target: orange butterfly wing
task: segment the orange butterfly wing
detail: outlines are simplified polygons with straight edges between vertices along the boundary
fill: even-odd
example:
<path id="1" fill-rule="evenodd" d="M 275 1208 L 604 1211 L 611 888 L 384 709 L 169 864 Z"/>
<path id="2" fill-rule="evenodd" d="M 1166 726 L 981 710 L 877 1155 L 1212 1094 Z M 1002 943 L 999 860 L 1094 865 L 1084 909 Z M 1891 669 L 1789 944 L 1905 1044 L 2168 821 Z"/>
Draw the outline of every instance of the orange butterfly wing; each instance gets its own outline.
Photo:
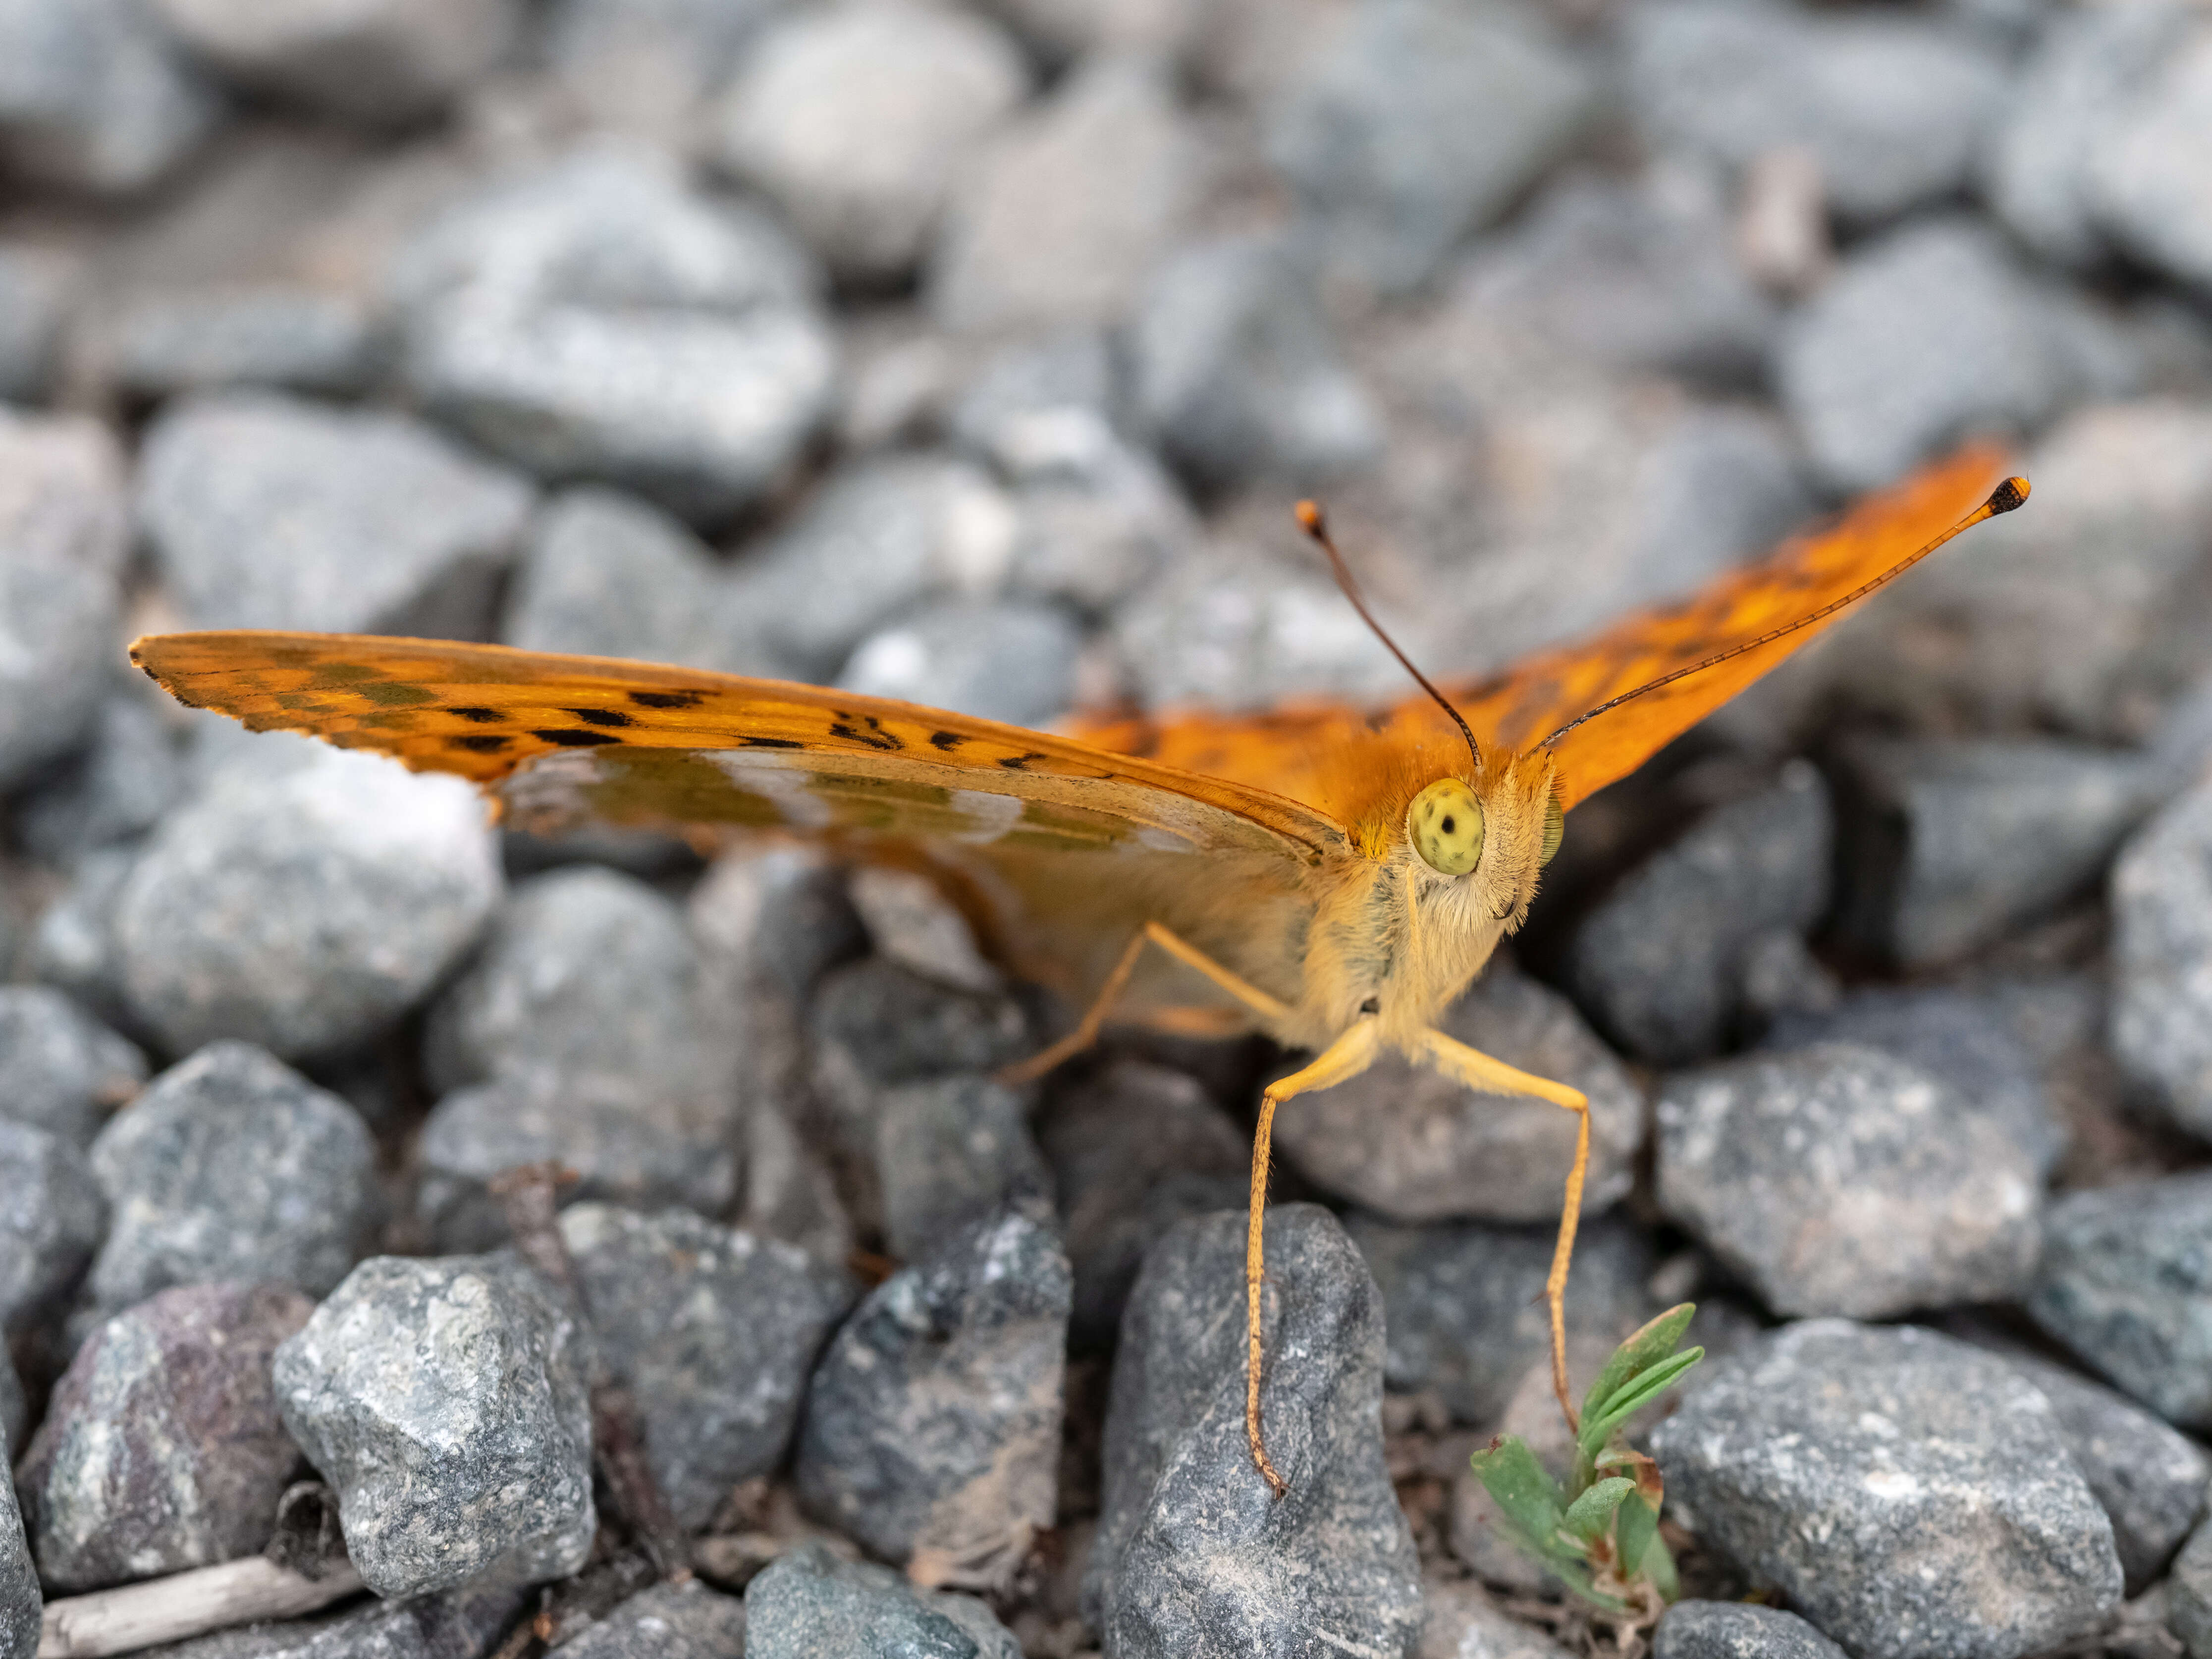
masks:
<path id="1" fill-rule="evenodd" d="M 1594 638 L 1540 653 L 1492 678 L 1443 687 L 1482 742 L 1519 752 L 1617 697 L 1696 663 L 1733 649 L 1741 654 L 1634 698 L 1559 736 L 1554 744 L 1564 805 L 1570 806 L 1625 775 L 1825 630 L 1834 614 L 1762 645 L 1760 636 L 1838 605 L 1948 530 L 1985 499 L 2003 472 L 2001 451 L 1977 444 L 1856 505 L 1832 525 L 1789 541 L 1769 557 L 1723 575 L 1686 600 L 1633 614 Z M 1334 703 L 1293 704 L 1249 716 L 1186 715 L 1079 723 L 1072 729 L 1093 744 L 1175 767 L 1272 788 L 1353 822 L 1360 811 L 1347 758 L 1365 754 L 1372 762 L 1419 750 L 1446 763 L 1458 735 L 1435 704 L 1420 697 L 1372 714 Z"/>

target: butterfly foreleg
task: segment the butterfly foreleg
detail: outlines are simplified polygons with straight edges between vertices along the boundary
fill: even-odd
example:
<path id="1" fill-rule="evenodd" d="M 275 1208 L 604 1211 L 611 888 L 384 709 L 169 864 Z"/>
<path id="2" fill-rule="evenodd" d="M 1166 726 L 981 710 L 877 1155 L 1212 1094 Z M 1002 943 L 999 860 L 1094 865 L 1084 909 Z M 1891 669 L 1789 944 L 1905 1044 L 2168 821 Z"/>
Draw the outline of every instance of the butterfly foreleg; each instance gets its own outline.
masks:
<path id="1" fill-rule="evenodd" d="M 1569 1086 L 1518 1070 L 1433 1030 L 1423 1033 L 1421 1057 L 1436 1069 L 1479 1091 L 1535 1097 L 1577 1114 L 1577 1148 L 1567 1179 L 1557 1243 L 1545 1290 L 1550 1330 L 1552 1375 L 1555 1393 L 1570 1428 L 1579 1428 L 1578 1413 L 1571 1400 L 1565 1356 L 1564 1295 L 1577 1226 L 1589 1147 L 1589 1118 L 1586 1095 Z"/>
<path id="2" fill-rule="evenodd" d="M 1263 1091 L 1252 1152 L 1246 1264 L 1248 1346 L 1246 1424 L 1249 1451 L 1255 1465 L 1278 1498 L 1287 1492 L 1287 1487 L 1264 1450 L 1260 1417 L 1261 1352 L 1261 1293 L 1264 1273 L 1263 1224 L 1271 1152 L 1272 1121 L 1277 1104 L 1297 1095 L 1335 1085 L 1366 1071 L 1378 1051 L 1378 1027 L 1372 1018 L 1357 1022 L 1306 1066 L 1270 1085 Z"/>
<path id="3" fill-rule="evenodd" d="M 1061 1063 L 1091 1047 L 1115 1003 L 1124 990 L 1146 943 L 1153 944 L 1200 972 L 1265 1018 L 1279 1022 L 1290 1012 L 1285 1005 L 1220 964 L 1157 921 L 1148 921 L 1133 934 L 1073 1031 L 1030 1058 L 1001 1071 L 1000 1081 L 1016 1085 L 1042 1077 Z"/>

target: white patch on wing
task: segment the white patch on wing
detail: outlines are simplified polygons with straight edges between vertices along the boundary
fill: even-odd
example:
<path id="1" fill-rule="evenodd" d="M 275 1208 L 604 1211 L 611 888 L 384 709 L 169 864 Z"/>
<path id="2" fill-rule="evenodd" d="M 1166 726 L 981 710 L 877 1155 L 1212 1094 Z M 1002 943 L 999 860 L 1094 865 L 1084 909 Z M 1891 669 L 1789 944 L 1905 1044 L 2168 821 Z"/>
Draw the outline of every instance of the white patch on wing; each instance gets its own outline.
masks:
<path id="1" fill-rule="evenodd" d="M 809 775 L 786 763 L 755 757 L 744 751 L 713 751 L 708 756 L 736 785 L 771 802 L 786 824 L 801 830 L 824 830 L 831 825 L 836 813 L 832 804 L 811 793 Z"/>
<path id="2" fill-rule="evenodd" d="M 949 810 L 975 821 L 973 829 L 953 832 L 949 838 L 965 844 L 988 844 L 996 841 L 1021 820 L 1025 803 L 1015 796 L 954 787 L 949 791 Z"/>

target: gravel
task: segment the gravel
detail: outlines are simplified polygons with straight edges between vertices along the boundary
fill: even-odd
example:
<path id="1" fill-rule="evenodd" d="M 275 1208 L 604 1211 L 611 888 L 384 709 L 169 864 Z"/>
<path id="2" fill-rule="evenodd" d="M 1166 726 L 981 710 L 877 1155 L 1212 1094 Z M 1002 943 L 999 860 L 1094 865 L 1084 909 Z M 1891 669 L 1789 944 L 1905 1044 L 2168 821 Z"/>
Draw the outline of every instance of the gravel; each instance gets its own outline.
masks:
<path id="1" fill-rule="evenodd" d="M 840 1560 L 818 1543 L 809 1543 L 785 1554 L 748 1583 L 745 1597 L 747 1659 L 812 1659 L 825 1653 L 908 1656 L 924 1659 L 1021 1659 L 1022 1647 L 982 1601 L 972 1596 L 920 1588 L 889 1568 L 869 1563 Z"/>
<path id="2" fill-rule="evenodd" d="M 2091 185 L 2101 220 L 2117 241 L 2139 259 L 2187 284 L 2201 286 L 2212 280 L 2212 200 L 2205 183 L 2207 112 L 2212 110 L 2212 35 L 2194 22 L 2185 37 L 2160 41 L 2156 69 L 2129 98 L 2091 152 Z"/>
<path id="3" fill-rule="evenodd" d="M 75 296 L 76 263 L 66 254 L 33 243 L 0 243 L 0 400 L 24 405 L 42 403 L 51 387 L 60 341 Z"/>
<path id="4" fill-rule="evenodd" d="M 145 1057 L 135 1044 L 106 1028 L 62 992 L 43 985 L 0 987 L 0 1116 L 52 1132 L 82 1149 L 88 1148 L 108 1114 L 137 1094 L 149 1075 Z"/>
<path id="5" fill-rule="evenodd" d="M 875 1162 L 883 1196 L 885 1245 L 894 1259 L 913 1261 L 933 1257 L 963 1230 L 1009 1206 L 1048 1225 L 1052 1224 L 1051 1179 L 1027 1123 L 1029 1096 L 983 1076 L 955 1074 L 886 1090 L 877 1106 Z"/>
<path id="6" fill-rule="evenodd" d="M 23 1528 L 13 1480 L 0 1480 L 0 1656 L 7 1659 L 35 1659 L 40 1639 L 43 1601 L 34 1565 Z"/>
<path id="7" fill-rule="evenodd" d="M 71 1141 L 49 1131 L 0 1118 L 0 1237 L 7 1244 L 0 1257 L 0 1331 L 12 1337 L 34 1329 L 62 1308 L 86 1270 L 107 1230 L 107 1204 L 89 1164 Z"/>
<path id="8" fill-rule="evenodd" d="M 1705 1542 L 1784 1593 L 1821 1632 L 1850 1650 L 1985 1659 L 2043 1650 L 2097 1630 L 2121 1597 L 2121 1572 L 2109 1523 L 2066 1449 L 2064 1433 L 2041 1394 L 1999 1360 L 1931 1332 L 1819 1320 L 1790 1327 L 1702 1370 L 1679 1410 L 1651 1436 L 1675 1515 Z"/>
<path id="9" fill-rule="evenodd" d="M 232 1282 L 173 1287 L 106 1322 L 84 1341 L 56 1387 L 40 1430 L 21 1456 L 16 1474 L 41 1579 L 53 1589 L 75 1593 L 218 1563 L 258 1552 L 269 1540 L 279 1500 L 301 1466 L 301 1452 L 280 1422 L 270 1382 L 270 1354 L 307 1321 L 313 1304 L 289 1288 Z"/>
<path id="10" fill-rule="evenodd" d="M 381 364 L 377 321 L 360 300 L 338 293 L 275 286 L 149 295 L 137 300 L 100 325 L 89 347 L 116 386 L 131 397 L 154 399 L 225 386 L 246 385 L 337 394 L 366 391 Z"/>
<path id="11" fill-rule="evenodd" d="M 2185 1643 L 2190 1659 L 2201 1659 L 2212 1650 L 2212 1518 L 2199 1526 L 2176 1560 L 2167 1589 L 2169 1629 Z"/>
<path id="12" fill-rule="evenodd" d="M 981 603 L 953 601 L 936 603 L 902 616 L 862 640 L 836 678 L 840 688 L 1028 727 L 1048 726 L 1073 703 L 1077 660 L 1083 645 L 1082 631 L 1069 613 L 1057 606 L 1031 602 Z"/>
<path id="13" fill-rule="evenodd" d="M 1844 1650 L 1795 1613 L 1764 1606 L 1687 1600 L 1677 1602 L 1665 1612 L 1653 1637 L 1653 1659 L 1841 1659 Z"/>
<path id="14" fill-rule="evenodd" d="M 693 1581 L 680 1584 L 659 1583 L 627 1600 L 562 1646 L 574 1659 L 740 1659 L 748 1651 L 745 1604 Z"/>
<path id="15" fill-rule="evenodd" d="M 9 70 L 0 88 L 0 167 L 28 183 L 120 198 L 141 191 L 177 167 L 207 138 L 223 111 L 219 93 L 185 58 L 145 6 L 131 0 L 18 0 L 0 15 L 0 60 Z"/>
<path id="16" fill-rule="evenodd" d="M 391 1600 L 453 1588 L 482 1575 L 505 1574 L 526 1580 L 562 1577 L 583 1566 L 597 1526 L 592 1496 L 588 1339 L 554 1292 L 528 1268 L 505 1256 L 416 1261 L 380 1256 L 362 1263 L 276 1354 L 272 1377 L 283 1423 L 336 1494 L 350 1560 L 371 1589 Z"/>
<path id="17" fill-rule="evenodd" d="M 85 750 L 43 773 L 39 789 L 22 802 L 16 826 L 23 847 L 31 855 L 58 868 L 69 869 L 104 848 L 137 842 L 183 802 L 189 781 L 173 734 L 147 696 L 120 687 L 101 700 Z"/>
<path id="18" fill-rule="evenodd" d="M 2178 798 L 2130 840 L 2111 875 L 2115 985 L 2110 1031 L 2111 1048 L 2133 1082 L 2176 1126 L 2212 1139 L 2212 784 L 2203 784 Z"/>
<path id="19" fill-rule="evenodd" d="M 1135 1659 L 1206 1651 L 1294 1651 L 1309 1642 L 1396 1655 L 1412 1648 L 1423 1620 L 1414 1545 L 1385 1471 L 1379 1412 L 1383 1367 L 1382 1298 L 1342 1228 L 1318 1206 L 1291 1204 L 1269 1211 L 1261 1420 L 1270 1456 L 1290 1490 L 1278 1499 L 1256 1469 L 1245 1444 L 1244 1216 L 1233 1211 L 1181 1222 L 1150 1249 L 1125 1316 L 1106 1419 L 1103 1504 L 1083 1595 L 1085 1618 L 1111 1651 Z"/>

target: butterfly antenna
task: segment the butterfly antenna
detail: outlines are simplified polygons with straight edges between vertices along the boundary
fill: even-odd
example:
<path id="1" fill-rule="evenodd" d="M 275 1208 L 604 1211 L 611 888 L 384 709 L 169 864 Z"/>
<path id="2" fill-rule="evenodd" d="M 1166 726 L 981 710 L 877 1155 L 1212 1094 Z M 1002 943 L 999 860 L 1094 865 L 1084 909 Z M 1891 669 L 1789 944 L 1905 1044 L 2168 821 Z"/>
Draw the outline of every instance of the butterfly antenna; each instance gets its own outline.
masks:
<path id="1" fill-rule="evenodd" d="M 1361 618 L 1418 684 L 1459 726 L 1468 744 L 1476 774 L 1482 770 L 1481 756 L 1470 727 L 1456 708 L 1413 664 L 1369 611 L 1346 562 L 1330 536 L 1322 507 L 1312 500 L 1301 500 L 1294 509 L 1298 524 L 1327 555 L 1338 585 Z"/>
<path id="2" fill-rule="evenodd" d="M 1823 621 L 1882 587 L 1965 531 L 1990 518 L 2014 511 L 2029 498 L 2030 483 L 2025 477 L 2013 476 L 2002 482 L 1981 506 L 1914 552 L 1858 587 L 1802 617 L 1684 667 L 1671 672 L 1603 702 L 1541 738 L 1534 747 L 1549 746 L 1583 724 L 1647 694 L 1762 647 Z"/>

